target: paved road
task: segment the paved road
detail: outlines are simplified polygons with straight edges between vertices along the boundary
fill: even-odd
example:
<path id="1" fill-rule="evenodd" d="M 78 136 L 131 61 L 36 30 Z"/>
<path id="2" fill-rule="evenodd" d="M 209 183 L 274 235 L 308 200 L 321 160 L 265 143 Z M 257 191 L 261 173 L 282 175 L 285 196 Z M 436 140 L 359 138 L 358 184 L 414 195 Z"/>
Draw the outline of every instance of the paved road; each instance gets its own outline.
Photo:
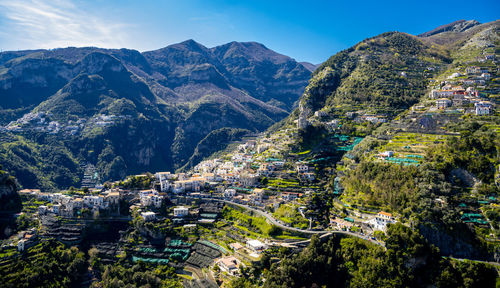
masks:
<path id="1" fill-rule="evenodd" d="M 213 199 L 211 200 L 223 202 L 228 204 L 240 207 L 254 212 L 266 218 L 270 223 L 275 225 L 280 228 L 285 230 L 307 234 L 323 234 L 320 238 L 326 237 L 333 234 L 340 234 L 355 237 L 369 241 L 375 244 L 380 246 L 384 246 L 384 244 L 375 240 L 374 240 L 367 236 L 354 233 L 353 232 L 337 230 L 336 231 L 326 230 L 309 230 L 301 229 L 284 225 L 279 222 L 275 218 L 274 219 L 270 213 L 256 209 L 247 205 L 242 204 L 227 200 L 217 199 Z M 304 244 L 309 242 L 311 240 L 306 240 L 290 243 L 286 243 L 292 245 L 299 245 Z"/>
<path id="2" fill-rule="evenodd" d="M 500 263 L 494 262 L 490 262 L 486 261 L 476 260 L 460 258 L 449 257 L 447 256 L 443 256 L 443 258 L 450 258 L 459 261 L 468 261 L 477 262 L 485 264 L 493 265 L 496 266 L 500 266 Z"/>
<path id="3" fill-rule="evenodd" d="M 272 224 L 282 229 L 301 233 L 310 234 L 322 234 L 330 232 L 331 231 L 321 230 L 316 231 L 314 230 L 309 230 L 301 229 L 284 225 L 274 218 L 272 216 L 270 213 L 260 210 L 254 208 L 247 205 L 241 204 L 227 200 L 217 199 L 213 199 L 213 200 L 222 202 L 249 210 L 260 215 L 264 217 Z"/>

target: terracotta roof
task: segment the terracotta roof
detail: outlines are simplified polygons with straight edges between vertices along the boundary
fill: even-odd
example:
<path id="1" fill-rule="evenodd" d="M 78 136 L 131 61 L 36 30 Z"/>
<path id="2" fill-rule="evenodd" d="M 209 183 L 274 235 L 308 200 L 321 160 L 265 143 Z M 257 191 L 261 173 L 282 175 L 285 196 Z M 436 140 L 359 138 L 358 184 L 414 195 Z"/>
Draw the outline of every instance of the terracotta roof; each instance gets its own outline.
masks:
<path id="1" fill-rule="evenodd" d="M 234 243 L 230 244 L 231 247 L 236 250 L 242 249 L 243 247 L 241 244 L 236 242 L 237 243 Z"/>
<path id="2" fill-rule="evenodd" d="M 231 256 L 223 258 L 220 260 L 226 267 L 230 268 L 234 267 L 235 269 L 237 266 L 237 261 L 235 257 Z"/>
<path id="3" fill-rule="evenodd" d="M 392 217 L 392 214 L 387 212 L 382 211 L 381 210 L 378 214 L 390 217 Z"/>

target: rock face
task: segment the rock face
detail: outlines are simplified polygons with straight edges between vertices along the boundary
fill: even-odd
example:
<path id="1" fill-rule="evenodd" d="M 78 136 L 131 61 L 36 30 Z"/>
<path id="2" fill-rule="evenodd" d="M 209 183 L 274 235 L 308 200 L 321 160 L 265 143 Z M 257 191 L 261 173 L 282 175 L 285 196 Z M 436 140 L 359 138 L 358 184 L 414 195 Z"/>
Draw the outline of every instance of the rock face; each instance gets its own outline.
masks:
<path id="1" fill-rule="evenodd" d="M 219 88 L 226 89 L 230 87 L 236 87 L 255 98 L 264 102 L 282 103 L 289 111 L 294 103 L 302 93 L 311 72 L 303 65 L 288 57 L 270 50 L 260 43 L 250 42 L 233 42 L 212 48 L 208 48 L 192 40 L 184 42 L 166 47 L 162 49 L 143 53 L 145 57 L 154 69 L 159 73 L 152 76 L 157 82 L 172 89 L 179 91 L 178 87 L 193 83 L 211 83 Z"/>
<path id="2" fill-rule="evenodd" d="M 11 178 L 8 174 L 2 171 L 0 171 L 0 197 L 3 197 L 10 196 L 16 193 L 17 189 L 15 182 L 15 180 Z"/>
<path id="3" fill-rule="evenodd" d="M 467 227 L 462 227 L 462 232 L 455 231 L 455 235 L 446 232 L 445 229 L 421 225 L 419 228 L 419 232 L 432 244 L 439 248 L 441 254 L 458 258 L 479 259 L 484 259 L 488 254 L 486 250 L 483 250 L 474 243 L 473 238 L 474 237 Z"/>
<path id="4" fill-rule="evenodd" d="M 470 21 L 463 20 L 459 20 L 445 25 L 440 26 L 430 31 L 417 35 L 420 37 L 426 37 L 445 32 L 463 32 L 473 27 L 482 24 L 475 20 L 468 20 Z"/>
<path id="5" fill-rule="evenodd" d="M 211 49 L 191 40 L 143 53 L 129 49 L 71 48 L 0 53 L 0 125 L 4 126 L 15 120 L 23 130 L 22 139 L 8 136 L 13 146 L 23 148 L 0 151 L 0 163 L 17 177 L 19 182 L 32 188 L 44 178 L 44 188 L 71 186 L 78 186 L 81 172 L 75 163 L 91 163 L 97 167 L 102 181 L 116 179 L 121 175 L 180 168 L 188 162 L 192 165 L 207 156 L 211 149 L 195 150 L 199 142 L 212 132 L 223 128 L 246 129 L 251 132 L 261 131 L 287 116 L 304 90 L 311 73 L 307 68 L 289 57 L 277 53 L 258 43 L 252 42 L 245 43 L 233 42 Z M 63 158 L 70 159 L 71 165 L 51 163 Z M 65 177 L 45 177 L 49 173 L 56 170 Z M 31 119 L 31 115 L 42 115 L 39 122 L 22 120 Z M 44 163 L 43 167 L 38 167 L 32 163 Z M 49 134 L 47 128 L 50 122 L 52 126 Z M 218 143 L 218 147 L 224 147 L 224 143 Z"/>
<path id="6" fill-rule="evenodd" d="M 17 187 L 15 179 L 11 176 L 5 172 L 0 170 L 0 213 L 11 212 L 16 212 L 20 211 L 21 205 L 20 199 L 17 191 Z"/>

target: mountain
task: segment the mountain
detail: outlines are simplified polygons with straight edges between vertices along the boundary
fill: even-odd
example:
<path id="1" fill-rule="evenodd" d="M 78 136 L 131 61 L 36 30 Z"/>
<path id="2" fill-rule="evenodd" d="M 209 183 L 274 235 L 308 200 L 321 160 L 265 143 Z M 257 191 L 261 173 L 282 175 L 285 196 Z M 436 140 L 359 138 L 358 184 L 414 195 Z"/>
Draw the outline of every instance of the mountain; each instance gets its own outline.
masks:
<path id="1" fill-rule="evenodd" d="M 313 72 L 322 64 L 314 64 L 307 62 L 300 62 L 300 64 L 301 64 L 307 69 L 312 72 Z"/>
<path id="2" fill-rule="evenodd" d="M 418 35 L 418 37 L 427 37 L 441 33 L 446 32 L 463 32 L 473 27 L 482 24 L 475 20 L 468 20 L 470 21 L 463 20 L 459 20 L 445 25 L 440 26 L 430 31 Z"/>
<path id="3" fill-rule="evenodd" d="M 10 52 L 0 53 L 0 125 L 5 133 L 0 146 L 1 164 L 16 177 L 21 185 L 53 189 L 79 185 L 86 166 L 96 166 L 101 181 L 119 179 L 122 175 L 158 170 L 172 170 L 184 166 L 191 157 L 190 166 L 207 156 L 211 149 L 197 149 L 197 144 L 213 131 L 225 128 L 245 129 L 250 132 L 260 132 L 287 116 L 306 86 L 311 71 L 291 58 L 277 53 L 256 42 L 233 42 L 220 46 L 209 48 L 191 40 L 143 53 L 128 49 L 104 49 L 92 47 Z M 216 147 L 223 147 L 227 141 L 234 141 L 243 134 L 239 132 L 221 138 Z"/>
<path id="4" fill-rule="evenodd" d="M 500 182 L 498 146 L 498 112 L 488 111 L 489 115 L 481 115 L 474 108 L 476 103 L 498 107 L 498 56 L 500 21 L 479 24 L 475 21 L 458 21 L 419 36 L 398 32 L 388 32 L 362 41 L 350 48 L 335 54 L 314 71 L 310 81 L 299 101 L 299 107 L 270 131 L 269 139 L 278 139 L 284 135 L 295 135 L 275 144 L 283 149 L 280 155 L 294 155 L 293 163 L 314 163 L 316 177 L 326 182 L 324 192 L 318 192 L 317 198 L 323 198 L 353 210 L 357 213 L 387 211 L 397 214 L 431 243 L 440 249 L 442 254 L 458 257 L 491 259 L 493 251 L 487 248 L 488 235 L 497 235 L 496 228 L 480 232 L 486 220 L 495 221 L 492 212 L 483 213 L 493 208 Z M 453 91 L 454 96 L 429 97 L 431 91 Z M 332 208 L 329 212 L 321 215 L 344 215 L 341 209 Z M 468 220 L 467 213 L 472 213 L 481 220 Z M 438 107 L 439 100 L 449 102 L 448 107 Z M 310 211 L 318 211 L 317 206 L 307 206 Z"/>
<path id="5" fill-rule="evenodd" d="M 300 117 L 304 119 L 312 116 L 315 111 L 320 110 L 330 113 L 342 114 L 346 112 L 356 112 L 360 114 L 372 114 L 381 113 L 387 116 L 392 117 L 405 110 L 418 101 L 425 91 L 427 84 L 427 79 L 432 76 L 432 71 L 452 61 L 447 54 L 440 50 L 424 44 L 416 37 L 402 32 L 388 32 L 361 42 L 331 57 L 315 70 L 309 84 L 300 100 Z"/>

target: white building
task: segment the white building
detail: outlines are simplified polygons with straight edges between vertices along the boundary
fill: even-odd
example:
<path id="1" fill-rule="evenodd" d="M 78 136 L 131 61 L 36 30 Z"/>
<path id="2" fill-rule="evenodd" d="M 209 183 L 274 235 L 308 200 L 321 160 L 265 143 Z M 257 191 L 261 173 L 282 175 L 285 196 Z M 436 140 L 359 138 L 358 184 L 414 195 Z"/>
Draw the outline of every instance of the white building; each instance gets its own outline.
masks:
<path id="1" fill-rule="evenodd" d="M 436 107 L 439 109 L 444 109 L 451 106 L 452 102 L 450 99 L 445 98 L 441 98 L 441 99 L 436 100 Z"/>
<path id="2" fill-rule="evenodd" d="M 475 114 L 478 115 L 488 115 L 491 113 L 492 105 L 491 103 L 487 102 L 477 102 L 479 103 L 475 103 Z"/>
<path id="3" fill-rule="evenodd" d="M 258 240 L 248 240 L 246 243 L 246 247 L 251 251 L 257 253 L 259 253 L 267 249 L 267 246 L 265 244 Z"/>
<path id="4" fill-rule="evenodd" d="M 101 196 L 97 195 L 95 196 L 84 196 L 83 198 L 83 202 L 85 206 L 93 209 L 104 208 L 104 198 Z"/>
<path id="5" fill-rule="evenodd" d="M 170 172 L 158 172 L 154 174 L 157 181 L 170 180 L 174 178 L 175 178 L 175 174 L 171 174 Z"/>
<path id="6" fill-rule="evenodd" d="M 200 185 L 199 181 L 195 180 L 179 180 L 174 182 L 174 193 L 194 192 L 199 192 L 200 190 Z"/>
<path id="7" fill-rule="evenodd" d="M 437 99 L 441 97 L 450 97 L 454 95 L 454 91 L 452 90 L 432 90 L 430 93 L 430 98 L 433 99 Z"/>
<path id="8" fill-rule="evenodd" d="M 392 214 L 382 211 L 381 211 L 372 219 L 367 222 L 367 223 L 372 225 L 375 230 L 380 230 L 385 231 L 387 224 L 395 222 L 393 217 Z"/>
<path id="9" fill-rule="evenodd" d="M 47 213 L 48 209 L 48 208 L 49 207 L 42 205 L 38 207 L 38 214 L 41 215 L 45 215 Z"/>
<path id="10" fill-rule="evenodd" d="M 160 208 L 162 204 L 163 200 L 163 196 L 159 195 L 157 191 L 153 190 L 144 190 L 139 192 L 140 202 L 142 206 L 146 207 L 153 206 L 156 208 Z"/>
<path id="11" fill-rule="evenodd" d="M 324 117 L 328 115 L 325 111 L 319 110 L 317 111 L 315 111 L 314 114 L 316 117 Z"/>
<path id="12" fill-rule="evenodd" d="M 59 204 L 55 204 L 57 205 L 53 205 L 53 213 L 57 215 L 62 211 L 60 211 L 61 209 L 61 205 Z"/>
<path id="13" fill-rule="evenodd" d="M 253 186 L 257 184 L 259 177 L 259 175 L 257 174 L 245 172 L 243 172 L 242 174 L 241 172 L 239 179 L 239 183 L 245 186 Z"/>
<path id="14" fill-rule="evenodd" d="M 234 197 L 236 194 L 236 190 L 234 189 L 226 189 L 224 192 L 224 197 L 227 198 Z"/>
<path id="15" fill-rule="evenodd" d="M 394 156 L 394 151 L 385 151 L 379 154 L 381 157 L 390 157 Z"/>
<path id="16" fill-rule="evenodd" d="M 298 164 L 297 167 L 297 172 L 299 173 L 303 173 L 308 172 L 309 168 L 307 165 L 302 164 Z"/>
<path id="17" fill-rule="evenodd" d="M 141 215 L 144 219 L 146 221 L 152 221 L 156 219 L 156 213 L 152 212 L 142 212 Z"/>
<path id="18" fill-rule="evenodd" d="M 377 214 L 376 219 L 382 222 L 385 222 L 390 223 L 388 222 L 393 222 L 393 217 L 391 213 L 383 212 L 385 211 L 381 211 Z"/>
<path id="19" fill-rule="evenodd" d="M 24 251 L 25 249 L 25 245 L 26 241 L 24 239 L 20 239 L 17 245 L 18 252 L 19 251 Z"/>
<path id="20" fill-rule="evenodd" d="M 189 208 L 183 206 L 179 206 L 174 208 L 174 217 L 184 217 L 188 215 L 189 213 Z"/>
<path id="21" fill-rule="evenodd" d="M 237 259 L 233 256 L 229 256 L 227 257 L 221 258 L 217 263 L 217 264 L 221 271 L 228 273 L 228 274 L 233 276 L 237 274 L 238 272 L 239 265 Z"/>

